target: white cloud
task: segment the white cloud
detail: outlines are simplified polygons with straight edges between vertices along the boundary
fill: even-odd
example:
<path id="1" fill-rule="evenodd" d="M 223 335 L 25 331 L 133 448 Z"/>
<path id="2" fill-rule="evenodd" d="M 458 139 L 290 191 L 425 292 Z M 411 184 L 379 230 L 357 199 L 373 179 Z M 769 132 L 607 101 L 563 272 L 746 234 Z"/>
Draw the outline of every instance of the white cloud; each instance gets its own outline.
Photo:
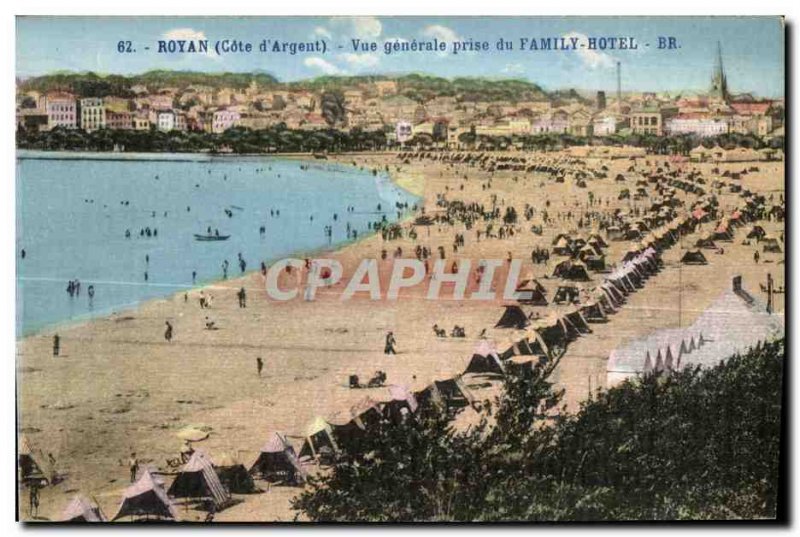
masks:
<path id="1" fill-rule="evenodd" d="M 424 28 L 422 32 L 423 35 L 430 38 L 438 38 L 439 40 L 448 42 L 448 44 L 454 41 L 460 40 L 456 32 L 450 28 L 440 25 L 431 25 Z"/>
<path id="2" fill-rule="evenodd" d="M 381 21 L 377 17 L 367 16 L 362 16 L 358 17 L 334 17 L 330 19 L 331 25 L 343 28 L 343 33 L 346 34 L 345 37 L 374 39 L 380 36 L 383 30 Z"/>
<path id="3" fill-rule="evenodd" d="M 452 49 L 452 42 L 461 40 L 457 33 L 455 31 L 448 27 L 440 25 L 429 25 L 422 30 L 421 34 L 425 37 L 432 39 L 435 38 L 447 44 L 447 50 L 443 52 L 436 52 L 440 57 L 444 57 L 448 55 L 448 51 Z"/>
<path id="4" fill-rule="evenodd" d="M 316 38 L 321 37 L 327 39 L 332 39 L 333 37 L 332 33 L 326 28 L 321 26 L 317 26 L 312 33 L 312 38 Z"/>
<path id="5" fill-rule="evenodd" d="M 343 74 L 345 72 L 335 65 L 319 57 L 309 57 L 304 60 L 304 65 L 310 68 L 317 69 L 323 73 L 329 75 Z"/>
<path id="6" fill-rule="evenodd" d="M 525 69 L 523 65 L 519 63 L 512 63 L 506 64 L 502 71 L 503 73 L 512 74 L 519 74 L 524 73 Z"/>
<path id="7" fill-rule="evenodd" d="M 375 67 L 380 62 L 380 58 L 377 55 L 368 53 L 361 54 L 347 53 L 339 54 L 339 58 L 355 69 L 361 69 Z"/>
<path id="8" fill-rule="evenodd" d="M 579 43 L 579 47 L 576 51 L 584 66 L 593 69 L 614 67 L 615 63 L 614 59 L 609 55 L 601 51 L 588 49 L 588 36 L 577 32 L 570 32 L 562 36 L 567 39 L 577 38 Z M 586 45 L 581 49 L 580 44 Z"/>
<path id="9" fill-rule="evenodd" d="M 176 28 L 169 30 L 162 35 L 162 39 L 169 40 L 204 41 L 208 40 L 204 32 L 186 27 L 188 28 Z M 219 57 L 209 42 L 209 47 L 205 56 L 210 58 L 219 59 Z"/>

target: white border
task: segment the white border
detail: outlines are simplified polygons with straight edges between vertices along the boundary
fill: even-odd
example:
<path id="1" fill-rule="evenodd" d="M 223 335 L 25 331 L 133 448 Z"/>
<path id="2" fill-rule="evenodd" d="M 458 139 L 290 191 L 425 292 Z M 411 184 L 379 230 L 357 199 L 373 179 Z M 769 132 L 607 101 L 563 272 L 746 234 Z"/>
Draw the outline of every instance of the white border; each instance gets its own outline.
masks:
<path id="1" fill-rule="evenodd" d="M 2 162 L 0 177 L 0 279 L 0 339 L 3 373 L 0 377 L 0 431 L 3 449 L 0 455 L 0 525 L 3 535 L 16 535 L 24 531 L 22 525 L 15 522 L 15 462 L 13 458 L 15 442 L 15 303 L 14 299 L 15 281 L 15 168 L 13 130 L 14 123 L 15 15 L 358 15 L 555 15 L 786 15 L 796 43 L 800 12 L 800 3 L 765 0 L 747 3 L 731 0 L 649 2 L 624 0 L 593 0 L 589 2 L 526 2 L 502 0 L 487 2 L 467 2 L 463 0 L 401 0 L 393 3 L 362 0 L 283 2 L 261 2 L 236 6 L 221 1 L 197 0 L 182 3 L 162 0 L 139 0 L 135 2 L 71 0 L 29 0 L 3 4 L 0 30 L 2 71 L 7 76 L 0 78 L 0 122 Z M 626 528 L 622 527 L 600 528 L 588 526 L 572 528 L 527 527 L 501 530 L 535 532 L 539 534 L 636 531 L 641 532 L 644 527 Z M 417 526 L 398 530 L 404 533 L 463 532 L 488 534 L 502 528 L 432 527 Z M 683 528 L 672 526 L 665 530 L 689 535 L 720 531 L 764 531 L 752 528 L 739 530 L 733 527 L 708 528 L 704 527 Z M 792 355 L 790 387 L 796 388 L 800 368 Z M 279 532 L 290 531 L 322 531 L 312 527 L 297 529 L 266 527 L 255 531 Z M 100 535 L 135 532 L 139 530 L 116 527 L 98 530 Z M 791 64 L 786 71 L 796 72 L 796 48 L 790 43 L 792 51 L 786 50 Z M 795 489 L 789 516 L 798 514 L 799 495 Z M 796 348 L 797 328 L 795 319 L 791 318 L 792 349 Z M 796 254 L 800 240 L 791 229 L 791 250 Z M 365 527 L 355 531 L 397 532 L 397 529 Z M 789 150 L 794 163 L 797 158 L 797 143 L 793 136 Z M 791 416 L 797 417 L 799 396 L 792 396 Z M 791 112 L 796 107 L 796 86 L 788 96 Z M 217 527 L 215 532 L 232 533 L 246 528 Z M 797 187 L 793 187 L 789 206 L 797 206 Z M 148 534 L 167 534 L 168 528 L 147 529 Z M 797 484 L 797 463 L 793 465 L 792 483 Z M 349 528 L 327 528 L 323 531 L 353 531 Z M 792 271 L 792 281 L 797 282 L 798 270 L 796 265 Z M 794 418 L 788 427 L 793 431 L 797 422 Z M 792 296 L 791 307 L 795 311 L 795 300 Z M 794 124 L 794 114 L 786 120 Z"/>

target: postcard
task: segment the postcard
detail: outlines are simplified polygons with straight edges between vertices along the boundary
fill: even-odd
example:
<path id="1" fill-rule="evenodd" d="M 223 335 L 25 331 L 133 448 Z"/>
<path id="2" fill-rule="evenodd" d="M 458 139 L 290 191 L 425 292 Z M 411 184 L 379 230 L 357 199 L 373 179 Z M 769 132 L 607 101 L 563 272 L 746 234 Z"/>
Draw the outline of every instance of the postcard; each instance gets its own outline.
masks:
<path id="1" fill-rule="evenodd" d="M 96 17 L 19 16 L 16 20 L 16 249 L 17 517 L 25 523 L 445 523 L 781 520 L 787 516 L 780 469 L 786 307 L 785 24 L 779 17 Z"/>

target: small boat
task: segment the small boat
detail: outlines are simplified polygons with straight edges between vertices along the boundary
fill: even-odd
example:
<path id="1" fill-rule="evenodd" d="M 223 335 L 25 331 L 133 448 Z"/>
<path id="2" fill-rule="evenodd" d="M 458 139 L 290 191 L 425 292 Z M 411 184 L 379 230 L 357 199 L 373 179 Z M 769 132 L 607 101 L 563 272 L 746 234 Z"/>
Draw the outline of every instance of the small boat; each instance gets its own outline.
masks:
<path id="1" fill-rule="evenodd" d="M 208 234 L 204 235 L 198 234 L 194 234 L 195 240 L 200 241 L 223 241 L 229 239 L 230 235 L 214 235 Z"/>

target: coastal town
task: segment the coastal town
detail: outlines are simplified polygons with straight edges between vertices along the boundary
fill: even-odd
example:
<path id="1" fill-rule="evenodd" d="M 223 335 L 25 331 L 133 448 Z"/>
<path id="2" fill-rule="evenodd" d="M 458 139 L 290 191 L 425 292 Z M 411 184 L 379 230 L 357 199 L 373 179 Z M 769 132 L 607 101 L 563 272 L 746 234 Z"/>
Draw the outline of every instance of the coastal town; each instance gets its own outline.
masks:
<path id="1" fill-rule="evenodd" d="M 413 75 L 331 76 L 284 83 L 265 73 L 148 72 L 131 76 L 60 73 L 17 80 L 18 290 L 24 308 L 35 300 L 62 317 L 17 333 L 18 431 L 18 517 L 28 522 L 457 522 L 771 519 L 776 516 L 787 256 L 784 97 L 760 97 L 728 83 L 721 43 L 708 60 L 707 87 L 694 92 L 645 92 L 625 87 L 625 64 L 615 62 L 616 88 L 546 90 L 530 81 Z M 71 252 L 61 273 L 45 257 L 58 247 Z M 39 211 L 47 211 L 52 225 L 35 227 Z"/>
<path id="2" fill-rule="evenodd" d="M 474 90 L 465 90 L 445 80 L 419 76 L 334 78 L 328 80 L 282 84 L 276 81 L 238 78 L 238 86 L 191 84 L 172 86 L 163 80 L 147 85 L 134 79 L 114 85 L 114 94 L 101 94 L 111 86 L 95 75 L 86 77 L 97 84 L 73 84 L 82 77 L 55 77 L 39 90 L 36 81 L 18 81 L 17 125 L 26 131 L 78 130 L 89 133 L 101 130 L 148 131 L 222 134 L 231 129 L 261 130 L 279 127 L 303 131 L 340 130 L 384 133 L 382 148 L 416 146 L 455 149 L 481 148 L 487 139 L 501 148 L 522 149 L 538 136 L 567 136 L 585 140 L 613 138 L 617 146 L 639 137 L 689 136 L 703 140 L 725 135 L 754 136 L 766 142 L 784 137 L 784 99 L 765 99 L 729 88 L 724 67 L 722 48 L 719 44 L 709 74 L 709 90 L 674 94 L 623 90 L 623 66 L 617 62 L 617 87 L 589 93 L 567 90 L 548 93 L 529 83 L 495 92 L 491 99 Z M 699 150 L 698 159 L 713 158 Z M 84 93 L 76 92 L 74 86 L 84 87 Z"/>

